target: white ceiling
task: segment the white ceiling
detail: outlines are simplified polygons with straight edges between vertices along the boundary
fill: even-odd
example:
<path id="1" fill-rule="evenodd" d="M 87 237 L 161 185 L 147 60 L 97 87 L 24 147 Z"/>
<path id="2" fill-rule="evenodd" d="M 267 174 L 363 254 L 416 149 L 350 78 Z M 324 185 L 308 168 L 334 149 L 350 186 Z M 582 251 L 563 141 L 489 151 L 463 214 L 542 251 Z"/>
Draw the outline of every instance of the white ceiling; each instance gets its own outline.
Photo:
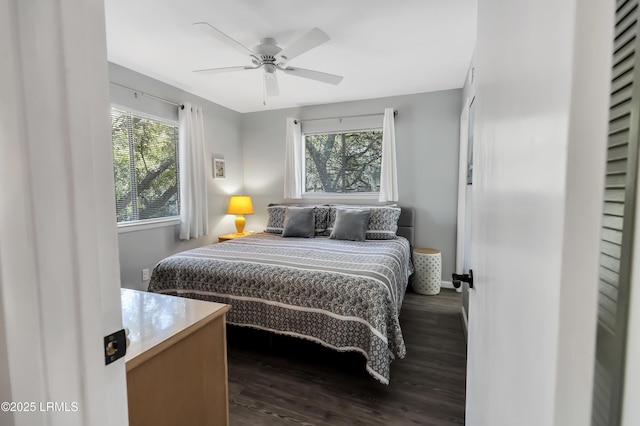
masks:
<path id="1" fill-rule="evenodd" d="M 249 112 L 443 90 L 462 87 L 475 45 L 476 23 L 476 0 L 136 0 L 105 0 L 109 61 L 139 72 L 239 112 Z M 274 37 L 280 47 L 285 47 L 314 27 L 318 27 L 330 36 L 330 41 L 290 61 L 289 65 L 345 76 L 343 82 L 335 86 L 278 72 L 280 95 L 266 99 L 266 107 L 263 103 L 262 70 L 204 75 L 191 72 L 196 69 L 244 65 L 252 65 L 249 58 L 192 26 L 200 21 L 205 21 L 251 49 L 264 37 Z"/>

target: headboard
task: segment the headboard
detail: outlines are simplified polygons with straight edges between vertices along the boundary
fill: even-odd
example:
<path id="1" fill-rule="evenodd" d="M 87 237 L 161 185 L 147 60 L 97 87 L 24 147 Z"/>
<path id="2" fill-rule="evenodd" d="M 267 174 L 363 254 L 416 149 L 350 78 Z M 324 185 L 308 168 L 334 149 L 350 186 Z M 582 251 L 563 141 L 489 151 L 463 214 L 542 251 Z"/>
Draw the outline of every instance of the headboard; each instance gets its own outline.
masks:
<path id="1" fill-rule="evenodd" d="M 401 213 L 398 222 L 398 229 L 396 233 L 398 235 L 404 237 L 409 241 L 412 246 L 414 245 L 414 207 L 401 207 Z"/>
<path id="2" fill-rule="evenodd" d="M 408 207 L 398 206 L 401 208 L 401 212 L 400 216 L 398 220 L 398 227 L 396 234 L 405 238 L 409 241 L 412 246 L 414 245 L 414 227 L 415 215 L 413 207 Z M 301 206 L 303 205 L 312 206 L 315 204 L 306 204 L 284 203 L 271 203 L 267 206 L 272 206 L 281 205 L 285 206 L 289 205 L 296 206 Z M 331 204 L 324 204 L 325 207 Z M 373 205 L 370 207 L 374 207 L 377 205 Z M 357 204 L 360 205 L 365 206 L 367 205 Z"/>

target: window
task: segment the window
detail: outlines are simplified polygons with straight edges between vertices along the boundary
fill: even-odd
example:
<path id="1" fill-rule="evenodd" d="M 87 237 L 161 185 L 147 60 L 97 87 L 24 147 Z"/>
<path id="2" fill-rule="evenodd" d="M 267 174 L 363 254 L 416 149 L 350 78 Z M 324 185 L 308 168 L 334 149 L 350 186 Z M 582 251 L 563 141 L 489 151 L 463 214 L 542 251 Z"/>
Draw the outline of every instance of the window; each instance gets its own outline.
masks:
<path id="1" fill-rule="evenodd" d="M 117 218 L 118 223 L 170 217 L 179 215 L 178 138 L 178 125 L 141 116 L 130 112 L 112 108 L 111 112 L 112 122 L 112 136 Z"/>
<path id="2" fill-rule="evenodd" d="M 348 193 L 379 192 L 382 150 L 382 129 L 362 131 L 348 131 L 336 133 L 304 134 L 305 152 L 305 192 Z"/>

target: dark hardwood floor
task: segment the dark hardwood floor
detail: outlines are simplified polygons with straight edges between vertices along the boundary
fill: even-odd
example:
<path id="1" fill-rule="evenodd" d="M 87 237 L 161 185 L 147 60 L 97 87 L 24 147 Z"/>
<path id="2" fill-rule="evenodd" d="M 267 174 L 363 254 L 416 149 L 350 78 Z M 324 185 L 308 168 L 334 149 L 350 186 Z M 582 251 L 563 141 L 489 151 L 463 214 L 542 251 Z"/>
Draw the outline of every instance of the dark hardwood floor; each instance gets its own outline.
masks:
<path id="1" fill-rule="evenodd" d="M 403 305 L 400 318 L 407 349 L 406 358 L 392 362 L 390 386 L 386 386 L 379 383 L 366 372 L 362 355 L 354 353 L 338 353 L 311 342 L 233 326 L 228 327 L 229 400 L 231 426 L 286 425 L 447 425 L 464 424 L 466 360 L 466 347 L 460 317 L 460 295 L 454 291 L 443 289 L 438 296 L 424 296 L 413 293 L 409 288 Z"/>

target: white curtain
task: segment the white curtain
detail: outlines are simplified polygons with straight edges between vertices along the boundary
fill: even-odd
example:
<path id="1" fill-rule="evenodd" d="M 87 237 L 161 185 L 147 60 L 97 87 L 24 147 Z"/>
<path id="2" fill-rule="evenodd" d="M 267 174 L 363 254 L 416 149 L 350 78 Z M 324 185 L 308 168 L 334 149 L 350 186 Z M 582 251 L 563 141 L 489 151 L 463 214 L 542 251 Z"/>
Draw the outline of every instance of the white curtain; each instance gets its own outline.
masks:
<path id="1" fill-rule="evenodd" d="M 179 147 L 180 191 L 180 239 L 186 240 L 200 237 L 208 233 L 207 183 L 205 167 L 204 131 L 203 108 L 184 102 L 184 108 L 179 109 Z"/>
<path id="2" fill-rule="evenodd" d="M 391 108 L 386 108 L 384 113 L 381 168 L 379 201 L 383 202 L 398 201 L 397 169 L 396 154 L 395 129 L 394 120 L 394 110 Z"/>
<path id="3" fill-rule="evenodd" d="M 302 137 L 300 120 L 292 118 L 287 118 L 286 123 L 286 136 L 285 159 L 284 182 L 284 199 L 302 199 Z"/>

